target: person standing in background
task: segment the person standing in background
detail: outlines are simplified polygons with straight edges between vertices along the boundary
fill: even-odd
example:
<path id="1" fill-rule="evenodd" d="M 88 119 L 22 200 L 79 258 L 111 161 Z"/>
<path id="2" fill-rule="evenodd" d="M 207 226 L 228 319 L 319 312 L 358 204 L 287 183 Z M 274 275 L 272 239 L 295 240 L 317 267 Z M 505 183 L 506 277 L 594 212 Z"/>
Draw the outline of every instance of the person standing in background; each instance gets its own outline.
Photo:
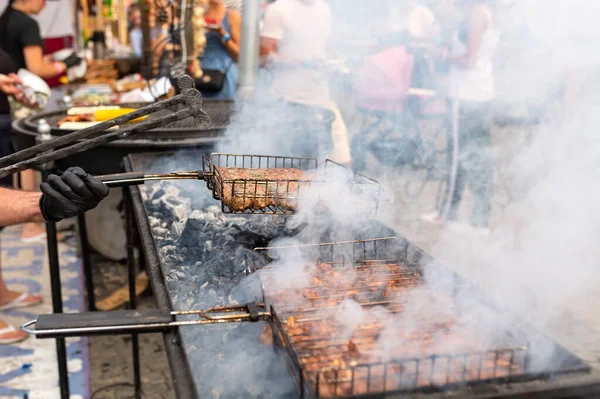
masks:
<path id="1" fill-rule="evenodd" d="M 338 107 L 330 96 L 329 83 L 325 67 L 327 43 L 332 31 L 332 18 L 330 8 L 324 0 L 278 0 L 266 8 L 261 35 L 260 52 L 263 65 L 273 65 L 273 80 L 271 86 L 271 94 L 275 97 L 288 101 L 313 105 L 331 110 L 336 115 L 332 127 L 333 151 L 330 158 L 339 163 L 349 165 L 351 160 L 347 128 Z"/>
<path id="2" fill-rule="evenodd" d="M 150 32 L 152 55 L 152 68 L 159 77 L 169 76 L 173 65 L 174 59 L 172 48 L 170 33 L 171 27 L 175 32 L 179 27 L 179 19 L 177 16 L 177 10 L 175 10 L 175 16 L 173 16 L 173 10 L 170 6 L 159 10 L 154 28 L 152 28 Z"/>
<path id="3" fill-rule="evenodd" d="M 0 19 L 0 47 L 10 56 L 16 69 L 26 69 L 42 78 L 50 78 L 62 74 L 67 68 L 78 65 L 82 60 L 74 53 L 62 62 L 54 62 L 47 56 L 43 56 L 44 46 L 38 23 L 30 15 L 37 15 L 45 6 L 45 0 L 10 0 Z M 45 240 L 45 227 L 37 223 L 26 223 L 23 227 L 22 236 L 25 241 Z M 36 176 L 34 170 L 28 170 L 20 173 L 21 188 L 30 191 L 36 190 Z"/>
<path id="4" fill-rule="evenodd" d="M 129 10 L 129 39 L 133 52 L 136 57 L 141 57 L 143 54 L 143 38 L 142 27 L 141 10 L 137 4 L 133 4 Z"/>
<path id="5" fill-rule="evenodd" d="M 18 93 L 18 90 L 9 90 L 5 89 L 0 92 L 0 157 L 11 155 L 14 151 L 12 143 L 11 112 L 7 93 L 12 94 Z M 13 62 L 9 55 L 5 51 L 0 48 L 0 76 L 3 76 L 3 80 L 10 79 L 10 81 L 15 81 L 15 75 L 10 75 L 17 72 Z M 4 178 L 0 179 L 0 185 L 6 187 L 13 187 L 13 180 L 12 175 Z"/>
<path id="6" fill-rule="evenodd" d="M 431 9 L 438 23 L 440 30 L 440 36 L 444 44 L 445 43 L 451 43 L 453 35 L 461 21 L 461 13 L 456 4 L 456 0 L 438 0 L 431 3 Z"/>
<path id="7" fill-rule="evenodd" d="M 494 0 L 463 0 L 462 5 L 466 11 L 465 16 L 453 38 L 450 58 L 451 66 L 449 88 L 449 93 L 452 103 L 452 136 L 450 140 L 451 162 L 449 182 L 445 200 L 440 212 L 424 216 L 423 219 L 437 223 L 456 220 L 465 188 L 468 184 L 472 193 L 473 203 L 470 225 L 486 235 L 489 231 L 490 224 L 493 170 L 491 140 L 491 104 L 496 96 L 493 72 L 493 57 L 499 42 L 500 35 L 496 25 L 496 9 Z"/>
<path id="8" fill-rule="evenodd" d="M 236 96 L 238 80 L 237 62 L 238 58 L 241 33 L 241 16 L 239 12 L 228 8 L 223 4 L 223 0 L 209 0 L 205 15 L 206 29 L 206 45 L 203 55 L 199 58 L 203 70 L 224 74 L 224 80 L 221 87 L 208 89 L 211 82 L 205 80 L 212 75 L 207 73 L 200 79 L 201 83 L 197 87 L 204 97 L 215 98 L 232 99 Z M 202 83 L 208 84 L 203 88 Z"/>
<path id="9" fill-rule="evenodd" d="M 434 14 L 424 1 L 412 0 L 406 1 L 388 0 L 388 17 L 386 27 L 389 32 L 394 32 L 401 35 L 406 42 L 417 41 L 429 41 L 435 37 L 438 33 L 438 28 Z"/>

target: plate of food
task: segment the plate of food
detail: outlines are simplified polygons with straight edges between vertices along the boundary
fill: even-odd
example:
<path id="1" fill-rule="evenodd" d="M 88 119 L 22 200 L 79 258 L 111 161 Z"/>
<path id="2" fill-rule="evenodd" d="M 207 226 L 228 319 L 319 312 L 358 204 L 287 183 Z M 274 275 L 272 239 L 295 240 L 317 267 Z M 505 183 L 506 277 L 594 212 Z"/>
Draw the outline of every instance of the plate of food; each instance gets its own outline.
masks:
<path id="1" fill-rule="evenodd" d="M 97 124 L 129 113 L 136 110 L 133 108 L 127 108 L 116 105 L 108 105 L 106 106 L 80 107 L 73 107 L 67 110 L 67 115 L 57 122 L 58 128 L 65 130 L 80 130 Z M 141 117 L 130 122 L 132 123 L 139 122 L 145 119 L 147 117 Z M 114 129 L 119 128 L 116 125 Z"/>

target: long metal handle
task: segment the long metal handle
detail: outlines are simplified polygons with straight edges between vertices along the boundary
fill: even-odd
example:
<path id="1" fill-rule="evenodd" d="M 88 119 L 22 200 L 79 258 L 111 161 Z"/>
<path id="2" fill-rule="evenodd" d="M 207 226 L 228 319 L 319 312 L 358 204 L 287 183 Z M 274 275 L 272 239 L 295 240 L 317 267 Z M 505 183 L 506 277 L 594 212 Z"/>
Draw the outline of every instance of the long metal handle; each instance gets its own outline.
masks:
<path id="1" fill-rule="evenodd" d="M 95 177 L 110 187 L 121 187 L 144 184 L 147 181 L 170 180 L 182 180 L 186 179 L 193 180 L 206 180 L 207 174 L 201 171 L 183 171 L 179 172 L 174 172 L 167 174 L 149 174 L 147 175 L 141 172 L 133 172 L 95 176 Z"/>
<path id="2" fill-rule="evenodd" d="M 38 338 L 62 338 L 80 336 L 103 335 L 112 335 L 138 333 L 163 332 L 175 327 L 194 325 L 264 321 L 270 319 L 271 314 L 264 303 L 251 303 L 244 305 L 217 307 L 201 310 L 180 311 L 166 312 L 154 309 L 101 312 L 92 312 L 39 315 L 37 319 L 29 321 L 21 326 L 21 330 Z M 194 320 L 177 320 L 177 317 L 189 317 L 190 315 L 198 318 Z"/>

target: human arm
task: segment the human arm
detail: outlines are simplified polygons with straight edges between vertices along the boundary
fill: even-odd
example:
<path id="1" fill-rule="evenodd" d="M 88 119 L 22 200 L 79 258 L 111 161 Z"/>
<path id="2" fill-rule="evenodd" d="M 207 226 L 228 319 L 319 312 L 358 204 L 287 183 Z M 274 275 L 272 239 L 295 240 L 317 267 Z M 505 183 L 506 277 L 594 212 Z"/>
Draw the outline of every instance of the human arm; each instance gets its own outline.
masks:
<path id="1" fill-rule="evenodd" d="M 169 25 L 166 23 L 160 26 L 155 27 L 151 33 L 151 41 L 152 61 L 152 65 L 153 71 L 157 69 L 160 63 L 161 58 L 169 41 Z"/>
<path id="2" fill-rule="evenodd" d="M 43 78 L 50 78 L 58 75 L 65 71 L 67 67 L 64 62 L 53 62 L 47 59 L 45 60 L 43 56 L 42 47 L 35 45 L 30 45 L 23 49 L 24 56 L 27 69 L 36 75 Z"/>
<path id="3" fill-rule="evenodd" d="M 22 83 L 19 78 L 15 74 L 11 74 L 7 75 L 0 74 L 0 90 L 6 94 L 13 95 L 17 95 L 21 93 L 21 90 L 17 86 L 18 83 Z"/>
<path id="4" fill-rule="evenodd" d="M 263 66 L 267 65 L 270 60 L 278 59 L 277 54 L 279 41 L 284 37 L 284 22 L 278 4 L 274 2 L 274 4 L 269 5 L 265 11 L 262 31 L 260 41 L 260 57 L 261 65 Z"/>
<path id="5" fill-rule="evenodd" d="M 23 55 L 25 60 L 26 68 L 37 76 L 44 78 L 50 78 L 58 75 L 66 70 L 66 65 L 62 62 L 54 62 L 48 57 L 44 57 L 43 52 L 43 40 L 41 37 L 38 24 L 31 18 L 22 28 L 20 32 L 19 39 L 23 47 Z"/>
<path id="6" fill-rule="evenodd" d="M 78 215 L 96 207 L 100 201 L 108 195 L 109 191 L 108 187 L 81 169 L 82 168 L 70 168 L 60 176 L 52 175 L 41 186 L 42 193 L 16 190 L 0 187 L 0 225 L 5 226 L 30 222 L 49 221 L 57 221 Z"/>
<path id="7" fill-rule="evenodd" d="M 480 6 L 475 8 L 474 8 L 471 14 L 468 25 L 468 36 L 467 51 L 464 55 L 456 57 L 450 57 L 450 62 L 456 66 L 463 68 L 472 68 L 475 64 L 477 55 L 480 49 L 483 36 L 489 25 L 488 15 L 485 9 Z"/>
<path id="8" fill-rule="evenodd" d="M 0 187 L 0 226 L 5 226 L 14 225 L 31 222 L 39 222 L 44 220 L 39 205 L 41 193 L 16 190 Z"/>
<path id="9" fill-rule="evenodd" d="M 233 10 L 228 10 L 228 17 L 230 28 L 230 32 L 228 32 L 224 29 L 222 25 L 215 29 L 219 34 L 224 42 L 223 44 L 226 50 L 233 60 L 237 62 L 239 57 L 239 48 L 241 37 L 241 15 L 237 11 Z M 228 40 L 224 41 L 228 34 L 229 36 Z"/>

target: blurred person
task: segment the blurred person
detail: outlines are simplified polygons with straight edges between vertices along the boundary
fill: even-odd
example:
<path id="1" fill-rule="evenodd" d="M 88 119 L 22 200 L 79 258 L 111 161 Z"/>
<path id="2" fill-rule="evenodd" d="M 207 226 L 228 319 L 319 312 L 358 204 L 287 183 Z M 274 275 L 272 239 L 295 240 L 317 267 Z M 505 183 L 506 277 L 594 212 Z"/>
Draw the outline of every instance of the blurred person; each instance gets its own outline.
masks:
<path id="1" fill-rule="evenodd" d="M 15 95 L 19 93 L 16 84 L 20 82 L 14 73 L 17 72 L 11 58 L 5 51 L 0 48 L 0 111 L 0 157 L 8 156 L 13 153 L 12 137 L 11 116 L 10 106 L 9 102 L 8 95 Z M 0 179 L 0 185 L 8 187 L 13 187 L 13 180 L 12 175 L 4 178 Z"/>
<path id="2" fill-rule="evenodd" d="M 10 226 L 29 222 L 58 221 L 76 216 L 96 207 L 109 193 L 109 189 L 106 185 L 84 171 L 80 168 L 76 167 L 67 169 L 60 177 L 56 175 L 49 175 L 47 182 L 42 183 L 41 188 L 42 193 L 16 190 L 0 187 L 0 226 Z M 0 311 L 22 308 L 38 305 L 43 301 L 41 296 L 18 292 L 8 288 L 2 276 L 0 276 Z M 24 340 L 29 335 L 0 319 L 0 344 L 11 344 Z M 13 87 L 6 83 L 2 83 L 6 76 L 0 76 L 0 89 L 11 94 L 16 94 Z"/>
<path id="3" fill-rule="evenodd" d="M 493 73 L 493 57 L 499 42 L 500 35 L 496 25 L 496 9 L 494 0 L 463 0 L 461 5 L 465 11 L 465 16 L 453 38 L 450 58 L 451 65 L 449 88 L 449 93 L 452 103 L 452 135 L 449 145 L 452 161 L 446 196 L 441 211 L 424 216 L 425 220 L 437 223 L 456 220 L 465 188 L 468 184 L 471 191 L 473 203 L 470 225 L 486 235 L 489 231 L 491 212 L 492 183 L 493 173 L 491 139 L 491 104 L 496 96 Z"/>
<path id="4" fill-rule="evenodd" d="M 205 13 L 206 45 L 203 55 L 199 58 L 204 75 L 200 78 L 197 87 L 204 97 L 231 99 L 235 98 L 238 84 L 238 73 L 237 62 L 239 55 L 239 50 L 241 31 L 241 16 L 239 12 L 225 6 L 222 0 L 209 0 L 207 9 Z M 222 84 L 215 84 L 215 79 L 223 77 Z"/>
<path id="5" fill-rule="evenodd" d="M 408 0 L 404 1 L 392 0 L 388 0 L 388 14 L 386 28 L 392 38 L 396 38 L 394 45 L 401 44 L 398 42 L 416 44 L 425 42 L 426 43 L 431 42 L 439 33 L 439 27 L 434 14 L 425 0 Z"/>
<path id="6" fill-rule="evenodd" d="M 179 19 L 177 16 L 173 17 L 173 7 L 167 7 L 160 10 L 157 16 L 155 25 L 150 32 L 152 55 L 152 64 L 153 70 L 157 70 L 157 75 L 161 77 L 164 76 L 169 76 L 171 68 L 173 64 L 174 58 L 172 51 L 168 51 L 171 37 L 170 29 L 178 29 L 179 25 Z"/>
<path id="7" fill-rule="evenodd" d="M 31 15 L 38 15 L 45 6 L 45 0 L 9 0 L 8 4 L 0 18 L 0 48 L 4 49 L 11 58 L 16 70 L 23 68 L 42 78 L 49 78 L 57 76 L 65 72 L 67 68 L 81 64 L 82 59 L 73 53 L 62 62 L 53 62 L 49 56 L 44 56 L 44 43 L 40 33 L 39 25 Z M 45 239 L 45 227 L 36 223 L 28 223 L 23 226 L 22 236 L 25 241 L 39 241 Z M 32 191 L 36 189 L 36 173 L 32 170 L 27 170 L 20 174 L 21 187 L 26 190 Z"/>
<path id="8" fill-rule="evenodd" d="M 324 0 L 279 0 L 266 7 L 261 35 L 260 53 L 263 66 L 273 66 L 273 80 L 271 84 L 271 96 L 291 102 L 313 105 L 331 110 L 336 116 L 332 126 L 332 134 L 333 150 L 331 156 L 333 160 L 344 165 L 350 165 L 350 152 L 347 128 L 337 104 L 331 99 L 326 68 L 326 47 L 332 31 L 332 18 L 330 8 Z"/>
<path id="9" fill-rule="evenodd" d="M 436 83 L 433 70 L 436 56 L 436 47 L 439 41 L 440 33 L 440 28 L 436 18 L 430 6 L 436 4 L 438 0 L 409 0 L 400 2 L 395 0 L 388 0 L 388 18 L 386 26 L 387 33 L 383 39 L 382 45 L 387 49 L 400 46 L 404 46 L 408 52 L 414 56 L 411 87 L 420 88 L 435 89 Z"/>
<path id="10" fill-rule="evenodd" d="M 440 37 L 443 43 L 451 43 L 454 32 L 456 31 L 461 21 L 462 16 L 460 11 L 456 4 L 457 0 L 439 0 L 432 2 L 431 9 L 437 21 L 439 27 Z"/>
<path id="11" fill-rule="evenodd" d="M 142 20 L 142 16 L 140 7 L 136 4 L 133 4 L 130 8 L 128 17 L 129 23 L 129 38 L 130 42 L 133 52 L 136 57 L 141 57 L 143 54 L 143 43 Z"/>

